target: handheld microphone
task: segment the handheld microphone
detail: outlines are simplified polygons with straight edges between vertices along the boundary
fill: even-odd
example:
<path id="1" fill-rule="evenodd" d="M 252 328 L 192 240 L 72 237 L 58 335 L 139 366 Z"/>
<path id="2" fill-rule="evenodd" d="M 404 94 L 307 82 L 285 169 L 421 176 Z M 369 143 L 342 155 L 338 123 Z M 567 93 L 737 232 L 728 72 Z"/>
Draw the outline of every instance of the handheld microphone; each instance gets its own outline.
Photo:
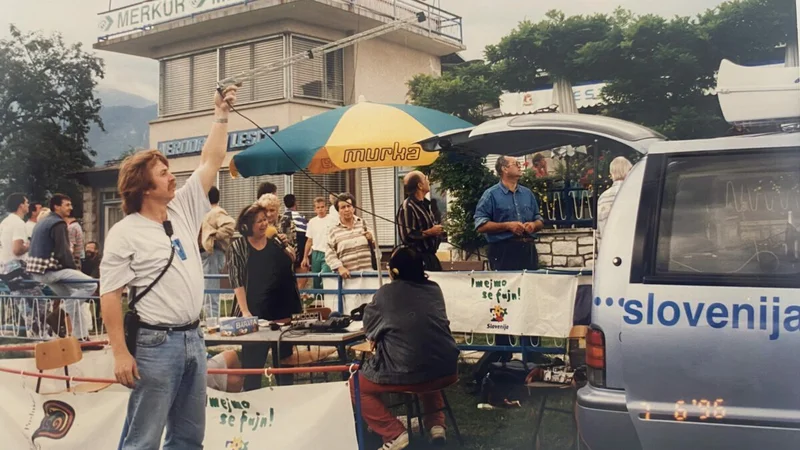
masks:
<path id="1" fill-rule="evenodd" d="M 266 237 L 270 240 L 276 245 L 280 248 L 284 250 L 286 249 L 286 245 L 278 236 L 278 230 L 273 226 L 268 226 L 266 232 Z"/>
<path id="2" fill-rule="evenodd" d="M 173 228 L 171 222 L 172 221 L 166 220 L 162 222 L 163 227 L 167 236 L 171 238 L 173 234 Z"/>

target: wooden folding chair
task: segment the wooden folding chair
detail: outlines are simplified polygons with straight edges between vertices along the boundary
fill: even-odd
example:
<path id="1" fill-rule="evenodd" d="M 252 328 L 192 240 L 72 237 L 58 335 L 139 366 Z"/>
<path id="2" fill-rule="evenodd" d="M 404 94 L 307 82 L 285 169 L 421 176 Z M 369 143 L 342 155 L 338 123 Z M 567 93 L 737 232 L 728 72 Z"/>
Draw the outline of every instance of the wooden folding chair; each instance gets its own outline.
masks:
<path id="1" fill-rule="evenodd" d="M 54 370 L 63 367 L 65 376 L 69 377 L 69 371 L 68 366 L 76 363 L 82 360 L 82 352 L 79 341 L 73 336 L 35 344 L 35 358 L 36 366 L 40 373 L 46 370 Z M 69 379 L 65 381 L 66 385 L 66 391 L 71 392 L 96 392 L 105 388 L 111 385 L 111 383 L 82 383 L 72 388 Z M 41 377 L 37 380 L 36 393 L 39 393 L 42 379 Z"/>

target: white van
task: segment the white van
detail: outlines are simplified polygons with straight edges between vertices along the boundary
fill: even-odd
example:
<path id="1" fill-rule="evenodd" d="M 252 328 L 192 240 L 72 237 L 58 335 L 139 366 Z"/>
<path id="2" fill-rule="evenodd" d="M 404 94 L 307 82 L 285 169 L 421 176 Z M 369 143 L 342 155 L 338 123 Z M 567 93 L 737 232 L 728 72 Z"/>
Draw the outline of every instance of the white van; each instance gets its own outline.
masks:
<path id="1" fill-rule="evenodd" d="M 451 146 L 484 153 L 524 154 L 559 145 L 626 146 L 644 155 L 632 169 L 618 193 L 604 231 L 594 271 L 592 325 L 587 340 L 588 385 L 579 390 L 577 412 L 582 445 L 590 450 L 685 449 L 800 449 L 800 261 L 800 132 L 784 132 L 779 125 L 800 119 L 800 76 L 796 69 L 755 69 L 739 67 L 725 61 L 720 69 L 718 94 L 728 122 L 773 121 L 773 132 L 691 141 L 669 141 L 644 127 L 603 117 L 561 114 L 544 114 L 497 119 L 470 130 L 441 135 L 423 144 L 445 150 Z"/>

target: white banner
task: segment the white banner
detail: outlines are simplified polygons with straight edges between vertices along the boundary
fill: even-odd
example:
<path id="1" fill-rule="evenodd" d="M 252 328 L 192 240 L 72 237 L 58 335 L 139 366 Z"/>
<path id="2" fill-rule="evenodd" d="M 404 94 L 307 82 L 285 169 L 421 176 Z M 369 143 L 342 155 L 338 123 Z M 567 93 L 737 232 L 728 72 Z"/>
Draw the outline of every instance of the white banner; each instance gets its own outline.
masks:
<path id="1" fill-rule="evenodd" d="M 323 441 L 325 449 L 350 450 L 357 448 L 354 417 L 347 382 L 337 382 L 269 388 L 237 394 L 208 390 L 206 410 L 206 432 L 204 447 L 208 449 L 240 450 L 265 448 L 286 449 L 318 449 Z M 26 449 L 114 449 L 118 446 L 123 427 L 130 390 L 116 384 L 97 393 L 83 393 L 35 394 L 36 378 L 0 373 L 0 441 L 3 448 L 19 450 Z M 108 371 L 113 363 L 110 352 L 86 353 L 84 360 L 70 368 L 70 375 L 113 378 Z M 2 360 L 3 367 L 36 371 L 34 361 L 30 359 Z M 58 392 L 66 388 L 63 381 L 43 380 L 40 392 Z M 50 371 L 56 375 L 64 372 Z"/>
<path id="2" fill-rule="evenodd" d="M 438 282 L 444 294 L 451 332 L 467 332 L 568 338 L 573 321 L 573 310 L 579 281 L 577 276 L 530 273 L 481 272 L 477 273 L 459 272 L 430 272 L 430 280 Z M 378 289 L 378 278 L 356 278 L 344 281 L 344 289 Z M 347 314 L 361 304 L 371 301 L 371 295 L 346 295 L 343 313 Z M 325 295 L 325 305 L 337 311 L 337 295 Z M 324 278 L 324 289 L 337 289 L 337 279 Z M 389 283 L 389 279 L 385 277 L 384 282 Z"/>
<path id="3" fill-rule="evenodd" d="M 98 27 L 101 32 L 101 37 L 138 29 L 143 29 L 147 27 L 204 12 L 237 4 L 243 4 L 244 0 L 152 0 L 137 3 L 133 5 L 98 14 Z"/>

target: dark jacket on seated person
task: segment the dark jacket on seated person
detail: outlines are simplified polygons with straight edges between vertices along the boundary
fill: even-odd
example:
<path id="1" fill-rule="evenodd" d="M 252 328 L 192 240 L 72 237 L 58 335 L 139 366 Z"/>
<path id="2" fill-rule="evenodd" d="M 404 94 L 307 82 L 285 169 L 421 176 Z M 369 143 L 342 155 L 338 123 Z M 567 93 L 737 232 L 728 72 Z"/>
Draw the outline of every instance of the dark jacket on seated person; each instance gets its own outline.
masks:
<path id="1" fill-rule="evenodd" d="M 450 332 L 443 295 L 440 286 L 433 281 L 416 282 L 397 280 L 382 286 L 375 295 L 372 302 L 365 307 L 363 321 L 367 338 L 376 342 L 375 355 L 365 362 L 362 372 L 367 379 L 377 384 L 396 385 L 419 384 L 456 374 L 459 351 Z"/>

